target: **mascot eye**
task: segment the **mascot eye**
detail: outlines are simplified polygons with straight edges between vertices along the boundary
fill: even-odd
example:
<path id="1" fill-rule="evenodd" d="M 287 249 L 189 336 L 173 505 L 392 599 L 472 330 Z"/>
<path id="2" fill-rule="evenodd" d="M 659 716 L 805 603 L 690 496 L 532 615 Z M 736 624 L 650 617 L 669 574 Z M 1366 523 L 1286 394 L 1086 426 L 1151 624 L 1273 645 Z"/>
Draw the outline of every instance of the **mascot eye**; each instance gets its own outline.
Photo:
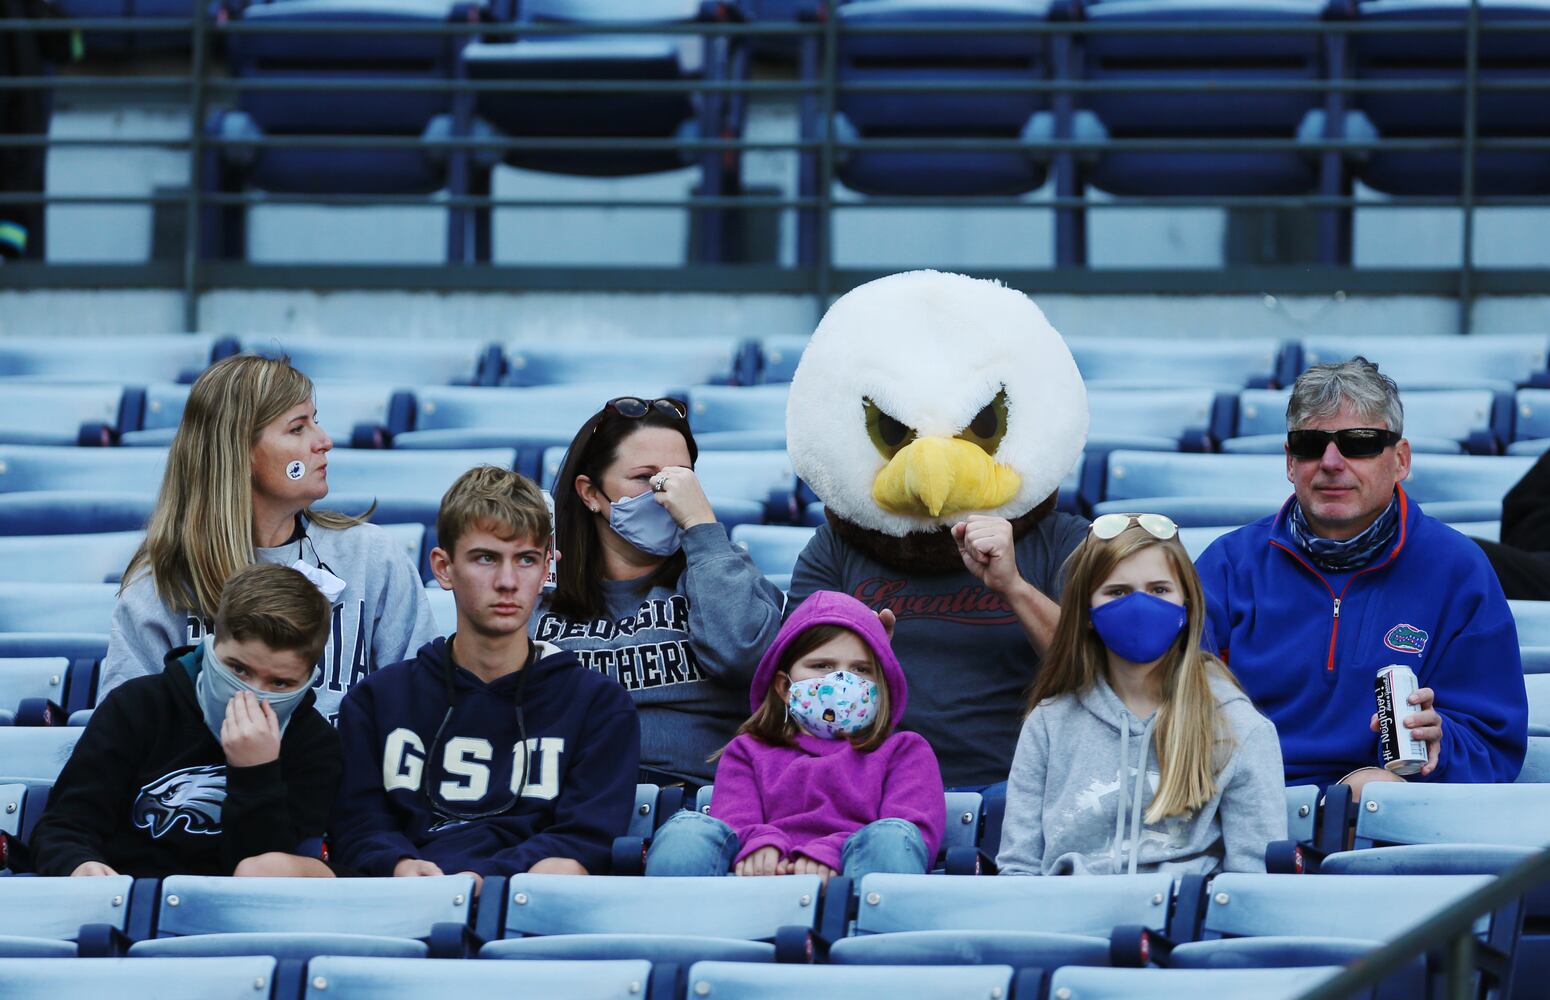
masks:
<path id="1" fill-rule="evenodd" d="M 1007 426 L 1007 410 L 1006 393 L 1003 388 L 992 401 L 982 408 L 969 425 L 957 437 L 977 445 L 989 454 L 994 454 L 1006 432 Z"/>
<path id="2" fill-rule="evenodd" d="M 901 449 L 915 439 L 916 432 L 901 422 L 885 413 L 870 400 L 864 400 L 866 420 L 868 434 L 873 444 L 884 457 L 891 460 Z"/>

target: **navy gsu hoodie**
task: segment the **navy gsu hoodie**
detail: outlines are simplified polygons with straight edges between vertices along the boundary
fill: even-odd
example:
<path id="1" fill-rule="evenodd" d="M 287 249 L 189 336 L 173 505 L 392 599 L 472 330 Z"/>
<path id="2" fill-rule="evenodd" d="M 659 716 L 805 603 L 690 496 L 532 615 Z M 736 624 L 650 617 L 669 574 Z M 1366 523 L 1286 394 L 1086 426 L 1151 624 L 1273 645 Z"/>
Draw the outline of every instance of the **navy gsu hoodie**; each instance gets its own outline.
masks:
<path id="1" fill-rule="evenodd" d="M 590 872 L 605 872 L 613 838 L 624 833 L 633 807 L 639 752 L 639 726 L 631 696 L 615 681 L 582 667 L 573 654 L 539 642 L 537 659 L 523 670 L 489 684 L 454 663 L 447 638 L 438 638 L 422 646 L 417 658 L 377 671 L 352 687 L 340 705 L 339 730 L 344 749 L 344 776 L 333 826 L 337 860 L 366 876 L 388 876 L 403 857 L 431 861 L 447 873 L 471 871 L 484 875 L 517 875 L 546 857 L 574 858 Z M 531 671 L 522 694 L 527 743 L 520 747 L 516 705 L 522 674 Z M 449 719 L 446 674 L 450 668 L 455 705 Z M 463 818 L 496 810 L 495 816 Z M 523 786 L 513 803 L 515 785 Z"/>

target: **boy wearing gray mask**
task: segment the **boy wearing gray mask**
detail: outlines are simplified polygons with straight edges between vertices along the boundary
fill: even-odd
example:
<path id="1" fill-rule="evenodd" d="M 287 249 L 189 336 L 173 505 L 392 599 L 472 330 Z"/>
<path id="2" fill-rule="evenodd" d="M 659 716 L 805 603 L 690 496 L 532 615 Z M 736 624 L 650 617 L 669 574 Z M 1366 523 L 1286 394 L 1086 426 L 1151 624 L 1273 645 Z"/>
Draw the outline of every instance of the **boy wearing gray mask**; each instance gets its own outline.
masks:
<path id="1" fill-rule="evenodd" d="M 32 869 L 41 875 L 164 877 L 172 874 L 332 876 L 332 870 L 320 857 L 323 836 L 342 770 L 337 733 L 314 708 L 315 665 L 329 637 L 331 606 L 317 586 L 293 568 L 260 562 L 237 571 L 226 583 L 212 634 L 200 645 L 174 649 L 165 656 L 163 672 L 130 680 L 109 694 L 97 708 L 54 787 L 47 808 L 28 845 Z"/>

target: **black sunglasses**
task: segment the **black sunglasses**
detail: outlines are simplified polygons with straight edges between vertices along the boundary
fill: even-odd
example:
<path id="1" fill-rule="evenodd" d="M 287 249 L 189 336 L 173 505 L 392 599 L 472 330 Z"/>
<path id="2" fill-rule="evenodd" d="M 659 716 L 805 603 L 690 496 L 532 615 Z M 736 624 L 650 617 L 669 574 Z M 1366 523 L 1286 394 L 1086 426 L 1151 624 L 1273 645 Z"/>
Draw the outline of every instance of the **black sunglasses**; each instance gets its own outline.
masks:
<path id="1" fill-rule="evenodd" d="M 1323 456 L 1330 441 L 1334 441 L 1340 454 L 1347 459 L 1358 459 L 1375 457 L 1402 439 L 1400 433 L 1380 428 L 1350 428 L 1335 431 L 1309 430 L 1290 431 L 1287 435 L 1287 446 L 1292 457 L 1304 460 L 1315 460 Z"/>
<path id="2" fill-rule="evenodd" d="M 605 405 L 605 409 L 611 410 L 628 419 L 641 419 L 654 410 L 670 418 L 687 420 L 687 404 L 681 400 L 670 398 L 646 399 L 630 396 L 625 396 L 609 400 Z"/>

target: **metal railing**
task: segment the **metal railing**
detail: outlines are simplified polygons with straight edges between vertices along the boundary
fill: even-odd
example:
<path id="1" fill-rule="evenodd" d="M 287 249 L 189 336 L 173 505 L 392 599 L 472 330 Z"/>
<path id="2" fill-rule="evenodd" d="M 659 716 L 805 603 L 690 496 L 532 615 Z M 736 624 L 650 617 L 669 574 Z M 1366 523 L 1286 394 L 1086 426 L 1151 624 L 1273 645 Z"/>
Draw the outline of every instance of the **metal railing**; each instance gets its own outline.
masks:
<path id="1" fill-rule="evenodd" d="M 199 294 L 217 287 L 759 291 L 813 294 L 823 300 L 883 272 L 835 265 L 833 217 L 855 208 L 994 207 L 1055 213 L 1057 267 L 980 270 L 1025 290 L 1098 294 L 1183 293 L 1419 294 L 1458 297 L 1460 332 L 1467 332 L 1475 296 L 1550 292 L 1550 268 L 1480 268 L 1475 261 L 1475 215 L 1482 208 L 1550 206 L 1550 196 L 1481 194 L 1477 189 L 1478 154 L 1550 152 L 1550 136 L 1478 135 L 1481 95 L 1550 91 L 1550 79 L 1481 79 L 1481 37 L 1493 33 L 1536 33 L 1550 46 L 1550 20 L 1482 20 L 1480 0 L 1472 0 L 1463 27 L 1466 56 L 1460 79 L 1351 79 L 1343 68 L 1345 42 L 1362 34 L 1458 35 L 1459 24 L 1349 20 L 1153 22 L 1051 21 L 856 25 L 834 15 L 799 24 L 717 22 L 661 23 L 292 22 L 204 16 L 156 19 L 0 20 L 0 32 L 105 31 L 140 35 L 188 33 L 189 72 L 148 76 L 54 75 L 8 78 L 3 85 L 85 98 L 127 85 L 186 103 L 190 130 L 186 138 L 64 137 L 0 133 L 0 148 L 98 149 L 155 148 L 187 154 L 188 190 L 129 196 L 0 193 L 0 202 L 57 206 L 182 205 L 185 215 L 181 259 L 137 264 L 46 264 L 13 261 L 0 268 L 0 287 L 162 287 L 182 290 L 187 327 L 197 327 Z M 283 204 L 435 207 L 449 211 L 449 225 L 473 225 L 502 208 L 587 208 L 678 209 L 719 225 L 759 213 L 795 213 L 806 241 L 796 266 L 727 263 L 693 255 L 687 267 L 512 266 L 460 261 L 443 265 L 256 264 L 202 253 L 201 222 L 212 210 Z M 1076 139 L 1066 123 L 1049 138 L 901 137 L 842 139 L 834 133 L 834 113 L 850 95 L 1013 93 L 1046 96 L 1069 111 L 1084 97 L 1142 90 L 1182 94 L 1312 93 L 1334 109 L 1363 94 L 1463 95 L 1465 111 L 1460 135 L 1401 138 L 1277 137 Z M 1344 172 L 1347 158 L 1372 153 L 1460 153 L 1463 171 L 1458 194 L 1361 199 L 1345 192 L 1258 196 L 1164 195 L 1092 198 L 1085 185 L 1036 200 L 1007 196 L 888 195 L 841 202 L 832 196 L 845 155 L 892 152 L 1021 153 L 1079 177 L 1085 158 L 1117 153 L 1296 153 Z M 676 198 L 509 198 L 461 191 L 436 195 L 300 194 L 209 190 L 206 152 L 230 149 L 418 150 L 464 164 L 477 153 L 668 154 L 706 162 L 754 153 L 794 154 L 815 179 L 792 195 L 731 191 Z M 740 74 L 684 80 L 471 79 L 461 72 L 442 79 L 331 79 L 323 77 L 248 79 L 215 76 L 217 46 L 244 37 L 287 34 L 531 38 L 560 35 L 695 36 L 730 53 L 752 43 L 795 38 L 804 56 L 796 79 L 750 79 Z M 1086 212 L 1161 207 L 1312 212 L 1348 233 L 1353 210 L 1458 209 L 1463 221 L 1457 268 L 1356 268 L 1341 260 L 1268 267 L 1098 269 L 1074 265 L 1060 240 L 1084 240 Z M 1008 32 L 1042 36 L 1054 47 L 1105 35 L 1314 35 L 1342 65 L 1321 79 L 1237 79 L 1094 80 L 1071 74 L 1013 80 L 846 80 L 840 71 L 842 41 L 854 34 L 953 36 Z M 465 126 L 478 95 L 693 95 L 730 113 L 752 98 L 794 100 L 801 106 L 802 134 L 791 140 L 754 140 L 701 128 L 701 137 L 475 135 Z M 251 94 L 447 94 L 460 115 L 457 134 L 434 138 L 406 135 L 269 135 L 234 138 L 205 134 L 206 111 Z"/>

